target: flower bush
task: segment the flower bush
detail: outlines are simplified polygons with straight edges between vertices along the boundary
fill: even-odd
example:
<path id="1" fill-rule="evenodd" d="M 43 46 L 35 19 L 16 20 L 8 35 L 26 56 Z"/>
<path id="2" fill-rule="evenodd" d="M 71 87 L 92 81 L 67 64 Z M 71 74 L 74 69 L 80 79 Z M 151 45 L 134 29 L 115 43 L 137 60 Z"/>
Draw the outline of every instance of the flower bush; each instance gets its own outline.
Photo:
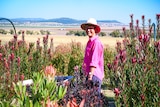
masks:
<path id="1" fill-rule="evenodd" d="M 158 107 L 160 104 L 160 73 L 160 40 L 153 41 L 153 29 L 152 25 L 149 25 L 148 30 L 149 31 L 145 30 L 145 18 L 146 17 L 142 16 L 142 28 L 139 27 L 139 20 L 136 20 L 136 26 L 134 26 L 133 15 L 131 15 L 130 31 L 127 33 L 125 28 L 123 28 L 124 36 L 125 38 L 121 44 L 121 42 L 117 42 L 115 59 L 114 58 L 113 62 L 108 63 L 108 67 L 110 74 L 110 79 L 112 86 L 114 89 L 116 106 L 119 107 L 123 106 L 124 107 Z M 160 15 L 157 15 L 157 38 L 159 38 L 159 25 Z M 151 23 L 149 19 L 149 24 Z"/>
<path id="2" fill-rule="evenodd" d="M 108 104 L 107 97 L 106 97 L 101 93 L 99 94 L 97 90 L 98 90 L 98 84 L 99 84 L 98 82 L 94 84 L 93 83 L 92 81 L 86 80 L 86 77 L 82 72 L 78 66 L 75 66 L 74 68 L 74 72 L 73 79 L 68 83 L 66 83 L 67 87 L 67 91 L 65 95 L 61 101 L 60 100 L 59 104 L 64 107 L 66 104 L 67 106 L 68 107 L 108 107 Z"/>

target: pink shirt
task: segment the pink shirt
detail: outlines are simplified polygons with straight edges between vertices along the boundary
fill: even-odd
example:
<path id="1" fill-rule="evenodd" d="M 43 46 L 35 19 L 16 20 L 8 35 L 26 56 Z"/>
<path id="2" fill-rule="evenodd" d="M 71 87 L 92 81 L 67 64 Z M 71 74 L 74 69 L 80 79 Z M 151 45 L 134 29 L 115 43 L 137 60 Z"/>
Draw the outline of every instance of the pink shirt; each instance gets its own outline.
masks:
<path id="1" fill-rule="evenodd" d="M 85 56 L 83 62 L 83 71 L 84 69 L 86 76 L 90 71 L 90 66 L 92 66 L 96 67 L 95 72 L 94 70 L 94 75 L 98 77 L 101 81 L 104 77 L 104 57 L 103 50 L 103 46 L 98 37 L 99 36 L 95 36 L 91 38 L 90 38 L 86 46 L 85 52 Z"/>

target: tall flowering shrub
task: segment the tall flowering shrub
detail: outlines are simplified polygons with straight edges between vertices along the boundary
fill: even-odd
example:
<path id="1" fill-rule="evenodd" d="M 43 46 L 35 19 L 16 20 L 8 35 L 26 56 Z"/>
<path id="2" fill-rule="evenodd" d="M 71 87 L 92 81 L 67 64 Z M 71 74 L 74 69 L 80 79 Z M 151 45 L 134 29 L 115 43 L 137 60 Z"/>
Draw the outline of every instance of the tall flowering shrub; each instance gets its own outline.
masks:
<path id="1" fill-rule="evenodd" d="M 11 99 L 14 93 L 13 92 L 13 86 L 12 82 L 17 82 L 20 80 L 28 79 L 32 78 L 34 72 L 40 71 L 46 65 L 50 64 L 50 61 L 52 54 L 50 50 L 52 48 L 53 50 L 53 47 L 48 47 L 48 35 L 47 35 L 43 38 L 43 42 L 44 48 L 40 46 L 40 39 L 37 40 L 36 48 L 35 50 L 35 45 L 36 44 L 32 43 L 27 44 L 25 40 L 24 30 L 22 33 L 22 39 L 18 40 L 18 35 L 14 35 L 12 39 L 7 43 L 3 44 L 0 41 L 0 99 L 1 101 Z M 53 43 L 52 41 L 51 43 Z"/>
<path id="2" fill-rule="evenodd" d="M 147 31 L 145 26 L 145 16 L 142 16 L 142 27 L 143 28 L 139 27 L 139 20 L 136 20 L 136 24 L 134 27 L 133 15 L 130 15 L 131 19 L 130 28 L 129 33 L 127 33 L 125 28 L 123 28 L 124 35 L 125 39 L 124 38 L 123 42 L 118 42 L 116 48 L 116 53 L 115 58 L 112 63 L 108 63 L 108 66 L 110 74 L 110 79 L 111 83 L 114 88 L 115 98 L 115 100 L 117 107 L 123 106 L 124 107 L 158 107 L 160 104 L 160 73 L 160 40 L 154 41 L 153 40 L 153 30 L 151 25 L 150 24 L 148 28 L 149 30 Z M 157 34 L 159 34 L 159 30 L 157 30 Z M 158 14 L 157 17 L 159 17 Z"/>

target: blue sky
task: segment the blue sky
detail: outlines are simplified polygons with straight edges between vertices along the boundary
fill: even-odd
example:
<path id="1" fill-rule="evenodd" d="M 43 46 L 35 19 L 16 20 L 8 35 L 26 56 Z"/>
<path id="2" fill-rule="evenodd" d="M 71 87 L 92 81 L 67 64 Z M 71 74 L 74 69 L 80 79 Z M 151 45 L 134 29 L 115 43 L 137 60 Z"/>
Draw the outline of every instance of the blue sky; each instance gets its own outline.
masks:
<path id="1" fill-rule="evenodd" d="M 141 15 L 145 15 L 146 22 L 149 18 L 150 19 L 154 22 L 156 21 L 156 14 L 160 14 L 160 0 L 0 0 L 0 17 L 11 18 L 43 18 L 47 19 L 65 17 L 81 20 L 86 20 L 92 17 L 98 20 L 116 20 L 126 24 L 130 24 L 130 15 L 133 14 L 134 20 L 135 20 L 139 19 L 141 22 Z"/>

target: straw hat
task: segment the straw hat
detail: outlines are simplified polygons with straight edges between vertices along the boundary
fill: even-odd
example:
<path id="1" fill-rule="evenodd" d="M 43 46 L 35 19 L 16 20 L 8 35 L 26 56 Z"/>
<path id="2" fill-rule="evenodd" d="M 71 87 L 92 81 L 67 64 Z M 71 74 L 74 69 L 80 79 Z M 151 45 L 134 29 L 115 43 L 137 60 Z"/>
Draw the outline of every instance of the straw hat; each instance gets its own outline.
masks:
<path id="1" fill-rule="evenodd" d="M 87 23 L 85 23 L 81 24 L 81 28 L 84 30 L 86 30 L 86 28 L 88 25 L 92 25 L 95 26 L 95 33 L 99 33 L 101 29 L 99 25 L 98 25 L 96 20 L 93 18 L 89 18 L 91 19 L 88 19 Z"/>

